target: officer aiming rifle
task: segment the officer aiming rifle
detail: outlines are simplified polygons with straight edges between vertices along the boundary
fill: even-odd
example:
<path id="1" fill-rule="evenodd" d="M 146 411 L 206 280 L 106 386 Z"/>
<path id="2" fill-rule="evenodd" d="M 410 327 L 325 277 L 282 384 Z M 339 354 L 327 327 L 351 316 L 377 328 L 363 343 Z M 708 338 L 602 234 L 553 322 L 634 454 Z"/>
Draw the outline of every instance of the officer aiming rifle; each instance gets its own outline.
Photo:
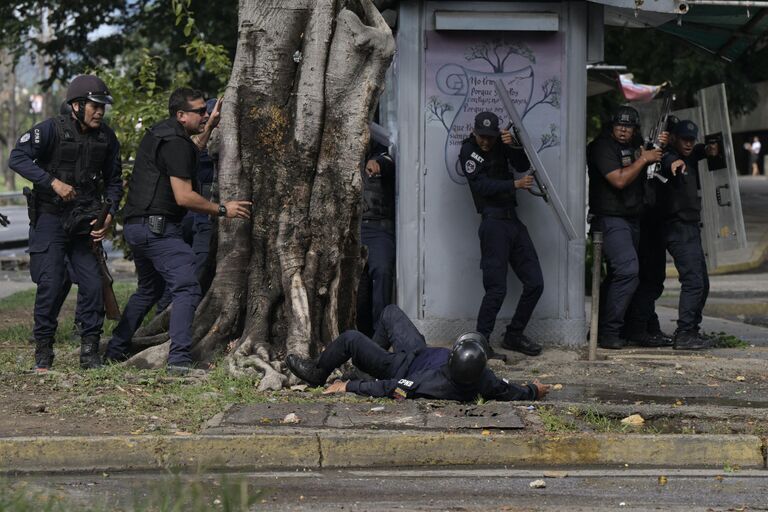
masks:
<path id="1" fill-rule="evenodd" d="M 664 98 L 661 114 L 649 135 L 645 145 L 646 149 L 663 149 L 663 145 L 660 136 L 662 133 L 670 131 L 670 121 L 675 118 L 671 114 L 671 110 L 675 95 L 671 93 L 667 93 Z M 661 162 L 657 161 L 648 165 L 646 169 L 646 176 L 648 180 L 657 179 L 663 183 L 667 183 L 668 179 L 660 174 Z"/>

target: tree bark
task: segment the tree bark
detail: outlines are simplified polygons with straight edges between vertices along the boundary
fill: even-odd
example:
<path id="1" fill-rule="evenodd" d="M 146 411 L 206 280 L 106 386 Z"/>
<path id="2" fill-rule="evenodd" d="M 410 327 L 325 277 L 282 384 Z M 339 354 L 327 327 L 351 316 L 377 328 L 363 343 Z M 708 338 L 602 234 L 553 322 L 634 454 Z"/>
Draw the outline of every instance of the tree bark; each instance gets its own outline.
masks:
<path id="1" fill-rule="evenodd" d="M 193 357 L 207 362 L 228 346 L 227 366 L 235 374 L 264 373 L 259 389 L 278 389 L 288 382 L 282 362 L 287 353 L 314 356 L 342 330 L 353 327 L 357 284 L 362 268 L 359 239 L 361 182 L 360 167 L 369 139 L 368 124 L 384 84 L 384 75 L 395 51 L 392 33 L 370 0 L 241 0 L 239 10 L 239 38 L 232 74 L 224 98 L 218 183 L 220 200 L 252 199 L 253 205 L 251 221 L 219 219 L 215 276 L 197 311 L 193 329 Z"/>

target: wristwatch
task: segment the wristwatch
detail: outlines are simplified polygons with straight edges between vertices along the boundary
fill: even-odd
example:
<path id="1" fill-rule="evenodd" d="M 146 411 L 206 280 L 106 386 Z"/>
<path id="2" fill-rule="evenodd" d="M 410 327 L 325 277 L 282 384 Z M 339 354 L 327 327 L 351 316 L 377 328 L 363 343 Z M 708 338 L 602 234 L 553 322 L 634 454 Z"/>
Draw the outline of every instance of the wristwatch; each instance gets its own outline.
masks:
<path id="1" fill-rule="evenodd" d="M 225 217 L 227 213 L 227 210 L 224 204 L 219 204 L 218 207 L 218 216 L 221 217 Z"/>

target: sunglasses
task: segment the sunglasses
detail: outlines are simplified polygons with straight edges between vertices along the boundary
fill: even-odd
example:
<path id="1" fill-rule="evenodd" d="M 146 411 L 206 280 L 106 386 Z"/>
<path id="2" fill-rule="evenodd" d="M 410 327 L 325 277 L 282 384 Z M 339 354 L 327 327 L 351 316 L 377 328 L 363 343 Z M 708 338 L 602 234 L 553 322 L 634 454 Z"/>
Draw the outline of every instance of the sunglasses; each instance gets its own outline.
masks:
<path id="1" fill-rule="evenodd" d="M 185 112 L 195 113 L 201 116 L 204 116 L 207 112 L 207 108 L 205 107 L 201 107 L 197 109 L 182 110 Z"/>

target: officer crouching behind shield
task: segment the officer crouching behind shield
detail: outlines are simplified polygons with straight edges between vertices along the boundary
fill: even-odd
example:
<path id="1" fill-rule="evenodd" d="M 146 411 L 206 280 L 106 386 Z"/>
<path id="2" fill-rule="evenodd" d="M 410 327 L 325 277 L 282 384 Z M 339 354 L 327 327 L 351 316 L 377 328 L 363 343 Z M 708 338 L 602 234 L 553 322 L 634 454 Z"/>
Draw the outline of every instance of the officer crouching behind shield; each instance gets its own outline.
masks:
<path id="1" fill-rule="evenodd" d="M 147 313 L 163 294 L 166 284 L 170 288 L 172 309 L 169 326 L 170 343 L 168 370 L 175 373 L 187 373 L 193 366 L 190 350 L 192 345 L 191 328 L 195 311 L 201 297 L 201 289 L 195 274 L 195 252 L 183 241 L 181 222 L 187 210 L 230 218 L 249 218 L 251 202 L 236 200 L 217 205 L 194 191 L 195 172 L 198 166 L 199 150 L 190 137 L 203 131 L 209 115 L 201 92 L 188 88 L 178 88 L 169 96 L 169 118 L 150 128 L 140 143 L 130 182 L 129 191 L 124 211 L 124 236 L 131 248 L 138 277 L 138 289 L 130 298 L 108 345 L 104 360 L 112 362 L 124 361 L 129 355 L 131 339 Z"/>
<path id="2" fill-rule="evenodd" d="M 36 371 L 46 371 L 52 366 L 54 359 L 53 342 L 58 323 L 57 318 L 63 300 L 60 296 L 68 273 L 67 260 L 78 285 L 78 295 L 76 316 L 81 337 L 80 367 L 93 368 L 100 366 L 98 350 L 104 317 L 101 277 L 96 259 L 91 250 L 91 242 L 99 242 L 106 236 L 123 193 L 119 144 L 114 133 L 103 121 L 106 105 L 113 101 L 104 82 L 94 75 L 81 75 L 72 80 L 67 90 L 66 99 L 72 112 L 45 120 L 20 137 L 10 156 L 9 167 L 34 184 L 30 206 L 30 232 L 29 236 L 30 274 L 37 287 L 34 311 L 35 367 Z M 102 197 L 110 199 L 114 205 L 100 230 L 92 230 L 102 207 Z"/>
<path id="3" fill-rule="evenodd" d="M 475 117 L 474 129 L 470 137 L 464 140 L 459 156 L 460 164 L 467 178 L 476 208 L 482 216 L 479 232 L 481 248 L 481 265 L 485 292 L 478 314 L 476 330 L 489 340 L 507 291 L 507 268 L 509 264 L 524 286 L 514 315 L 506 330 L 501 347 L 532 356 L 540 355 L 542 346 L 529 339 L 523 332 L 543 291 L 543 277 L 537 254 L 526 227 L 518 218 L 515 211 L 516 204 L 515 189 L 530 189 L 534 182 L 533 176 L 526 176 L 515 181 L 513 171 L 525 172 L 531 167 L 523 148 L 512 146 L 516 143 L 508 130 L 499 130 L 499 118 L 491 112 L 482 112 Z"/>
<path id="4" fill-rule="evenodd" d="M 325 394 L 351 392 L 364 396 L 400 399 L 411 398 L 428 398 L 444 400 L 475 401 L 478 395 L 487 400 L 509 401 L 541 399 L 548 393 L 550 387 L 535 380 L 530 384 L 516 385 L 499 378 L 486 365 L 490 348 L 484 336 L 478 333 L 466 333 L 459 337 L 451 349 L 427 346 L 423 336 L 397 305 L 388 305 L 382 313 L 379 326 L 372 339 L 357 331 L 350 330 L 343 333 L 327 346 L 318 359 L 305 359 L 289 353 L 286 363 L 291 372 L 313 386 L 323 386 L 333 371 L 351 358 L 355 367 L 372 376 L 377 380 L 337 380 L 325 389 Z"/>
<path id="5" fill-rule="evenodd" d="M 633 107 L 621 106 L 613 115 L 609 126 L 587 148 L 587 156 L 589 180 L 589 207 L 592 229 L 603 232 L 603 252 L 607 266 L 607 274 L 601 285 L 598 332 L 598 343 L 601 348 L 621 349 L 628 343 L 621 336 L 626 311 L 639 283 L 638 274 L 639 270 L 638 249 L 640 230 L 640 217 L 644 207 L 643 198 L 646 165 L 661 160 L 662 153 L 660 149 L 644 149 L 639 134 L 639 114 Z M 665 131 L 659 138 L 666 145 L 667 135 Z"/>

